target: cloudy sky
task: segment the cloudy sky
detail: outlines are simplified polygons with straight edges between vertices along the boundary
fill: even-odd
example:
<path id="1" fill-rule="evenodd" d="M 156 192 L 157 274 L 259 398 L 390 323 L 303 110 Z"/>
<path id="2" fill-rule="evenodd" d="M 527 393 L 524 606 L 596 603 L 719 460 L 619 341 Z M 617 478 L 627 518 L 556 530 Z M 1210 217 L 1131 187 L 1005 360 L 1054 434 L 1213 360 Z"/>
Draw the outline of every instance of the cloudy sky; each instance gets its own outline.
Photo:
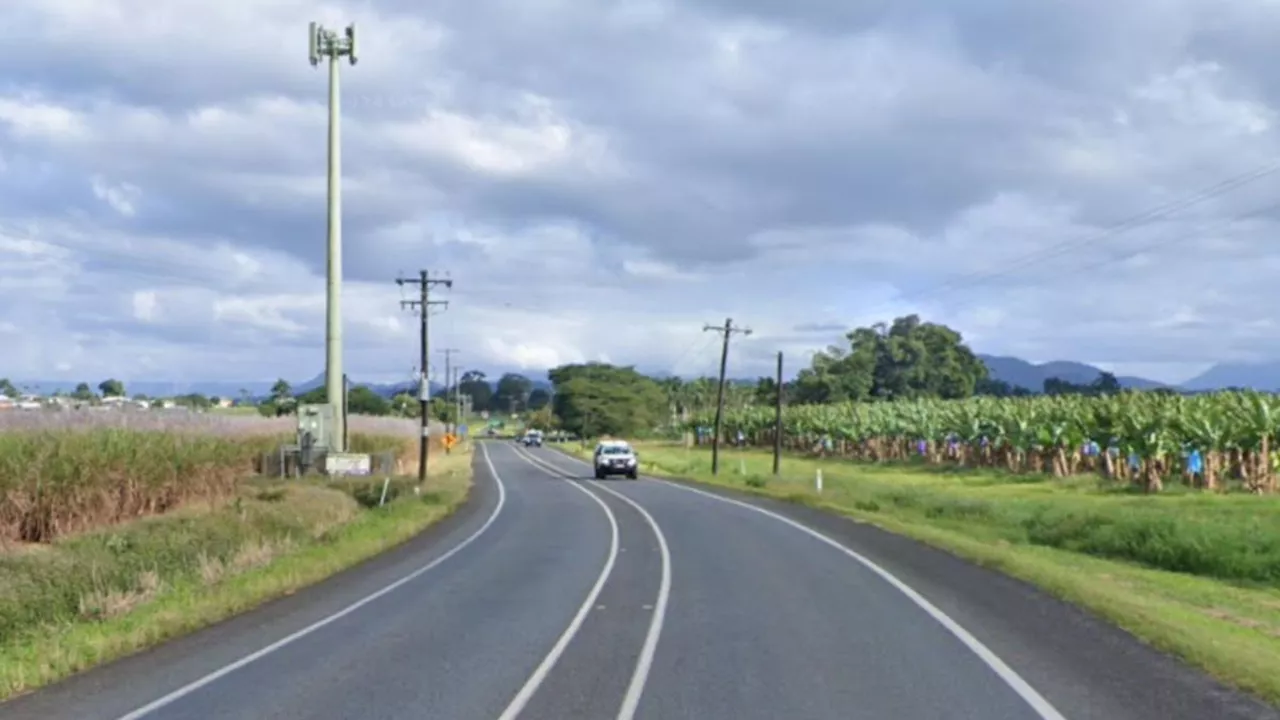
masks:
<path id="1" fill-rule="evenodd" d="M 406 378 L 414 364 L 417 328 L 394 278 L 426 268 L 452 276 L 449 310 L 434 318 L 434 346 L 459 348 L 468 365 L 519 370 L 598 358 L 680 373 L 708 373 L 716 364 L 715 336 L 701 327 L 729 316 L 756 332 L 734 346 L 736 374 L 767 373 L 777 349 L 793 358 L 840 339 L 843 329 L 913 312 L 960 329 L 976 350 L 1037 360 L 1076 359 L 1165 380 L 1180 380 L 1216 361 L 1280 358 L 1276 315 L 1280 292 L 1280 168 L 1275 123 L 1280 94 L 1280 4 L 1253 0 L 966 0 L 683 0 L 376 0 L 318 3 L 289 0 L 6 0 L 0 102 L 0 375 L 33 379 L 251 379 L 312 377 L 324 364 L 326 72 L 307 63 L 306 24 L 359 25 L 360 63 L 342 67 L 347 369 L 359 379 Z"/>

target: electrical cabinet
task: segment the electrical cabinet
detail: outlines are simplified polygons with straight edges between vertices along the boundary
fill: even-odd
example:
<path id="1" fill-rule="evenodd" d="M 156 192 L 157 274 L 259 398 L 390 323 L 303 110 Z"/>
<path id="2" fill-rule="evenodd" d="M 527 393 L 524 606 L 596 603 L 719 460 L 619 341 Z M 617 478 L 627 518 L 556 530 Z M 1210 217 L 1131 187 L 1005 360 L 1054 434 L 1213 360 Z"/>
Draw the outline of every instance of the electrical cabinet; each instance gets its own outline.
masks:
<path id="1" fill-rule="evenodd" d="M 328 451 L 335 448 L 333 433 L 335 422 L 336 405 L 328 403 L 321 404 L 301 404 L 297 410 L 298 425 L 297 427 L 299 448 L 305 452 L 308 448 L 318 451 Z"/>

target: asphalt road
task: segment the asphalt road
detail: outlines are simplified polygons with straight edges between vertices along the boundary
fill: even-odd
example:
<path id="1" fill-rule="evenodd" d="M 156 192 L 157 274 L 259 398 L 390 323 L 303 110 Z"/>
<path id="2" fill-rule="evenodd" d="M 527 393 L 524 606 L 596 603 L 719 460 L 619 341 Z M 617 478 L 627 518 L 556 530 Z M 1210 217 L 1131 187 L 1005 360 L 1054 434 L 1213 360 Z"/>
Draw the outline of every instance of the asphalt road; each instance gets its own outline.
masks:
<path id="1" fill-rule="evenodd" d="M 282 719 L 605 720 L 945 719 L 1006 720 L 1280 720 L 1280 713 L 1223 687 L 1100 621 L 1023 584 L 905 539 L 815 510 L 653 479 L 590 481 L 587 465 L 549 449 L 526 451 L 508 443 L 487 443 L 477 455 L 476 490 L 466 508 L 427 534 L 360 567 L 227 622 L 1 705 L 0 720 Z"/>

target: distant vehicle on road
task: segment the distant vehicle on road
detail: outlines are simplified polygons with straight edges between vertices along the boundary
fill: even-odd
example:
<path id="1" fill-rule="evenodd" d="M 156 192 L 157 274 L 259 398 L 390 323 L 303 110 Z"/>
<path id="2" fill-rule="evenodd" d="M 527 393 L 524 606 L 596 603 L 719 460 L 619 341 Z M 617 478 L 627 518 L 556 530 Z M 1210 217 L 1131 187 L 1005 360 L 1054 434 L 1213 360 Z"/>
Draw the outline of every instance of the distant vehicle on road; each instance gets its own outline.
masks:
<path id="1" fill-rule="evenodd" d="M 596 447 L 593 456 L 595 479 L 604 479 L 610 475 L 624 475 L 629 479 L 636 479 L 638 472 L 638 456 L 630 445 L 624 441 L 601 441 Z"/>
<path id="2" fill-rule="evenodd" d="M 522 444 L 527 447 L 538 447 L 542 446 L 544 438 L 542 431 L 538 430 L 530 430 L 525 434 L 521 440 Z"/>

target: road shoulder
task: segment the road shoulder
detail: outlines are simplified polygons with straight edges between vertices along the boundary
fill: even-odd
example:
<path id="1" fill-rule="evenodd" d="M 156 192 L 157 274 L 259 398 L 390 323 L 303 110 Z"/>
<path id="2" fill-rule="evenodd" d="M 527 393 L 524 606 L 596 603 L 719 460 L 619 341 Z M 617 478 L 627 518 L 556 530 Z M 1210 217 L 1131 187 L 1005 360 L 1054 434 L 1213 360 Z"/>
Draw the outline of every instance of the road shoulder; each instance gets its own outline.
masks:
<path id="1" fill-rule="evenodd" d="M 1065 697 L 1070 708 L 1095 692 L 1133 710 L 1134 717 L 1262 720 L 1280 718 L 1278 710 L 1223 684 L 1183 662 L 1152 647 L 1095 614 L 1057 598 L 1029 583 L 974 563 L 948 551 L 826 509 L 688 479 L 663 477 L 654 479 L 765 509 L 823 534 L 869 559 L 910 586 L 971 632 L 1053 702 Z M 569 460 L 582 463 L 582 459 L 562 451 Z M 1069 717 L 1104 717 L 1076 712 Z"/>
<path id="2" fill-rule="evenodd" d="M 446 553 L 472 535 L 492 513 L 500 498 L 500 488 L 485 464 L 480 451 L 473 456 L 470 489 L 465 499 L 450 513 L 404 541 L 292 591 L 264 601 L 250 609 L 169 639 L 137 652 L 91 668 L 0 704 L 0 715 L 6 718 L 40 718 L 56 716 L 55 709 L 91 705 L 94 696 L 112 690 L 140 677 L 154 678 L 157 685 L 177 687 L 238 660 L 278 639 L 306 627 L 375 592 Z"/>

